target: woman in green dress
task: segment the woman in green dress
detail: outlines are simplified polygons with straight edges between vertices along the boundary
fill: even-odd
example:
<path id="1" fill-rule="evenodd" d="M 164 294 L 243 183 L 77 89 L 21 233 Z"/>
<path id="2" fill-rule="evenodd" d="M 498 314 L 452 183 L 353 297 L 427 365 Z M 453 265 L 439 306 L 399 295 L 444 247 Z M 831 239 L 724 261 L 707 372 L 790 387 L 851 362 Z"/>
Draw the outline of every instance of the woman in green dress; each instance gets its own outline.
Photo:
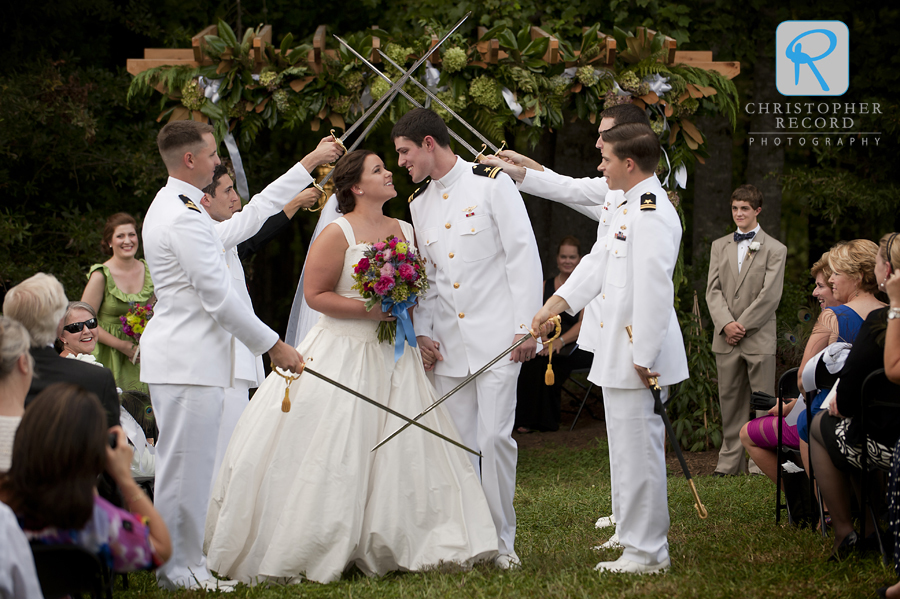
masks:
<path id="1" fill-rule="evenodd" d="M 148 393 L 148 386 L 140 382 L 140 368 L 139 359 L 133 361 L 138 347 L 134 339 L 125 335 L 120 318 L 136 303 L 144 305 L 155 302 L 151 277 L 145 261 L 135 258 L 139 248 L 135 219 L 127 213 L 116 213 L 109 218 L 104 228 L 101 249 L 110 259 L 101 264 L 95 264 L 90 268 L 89 278 L 81 299 L 95 308 L 99 316 L 98 342 L 92 355 L 113 372 L 118 387 L 123 390 L 136 390 Z"/>

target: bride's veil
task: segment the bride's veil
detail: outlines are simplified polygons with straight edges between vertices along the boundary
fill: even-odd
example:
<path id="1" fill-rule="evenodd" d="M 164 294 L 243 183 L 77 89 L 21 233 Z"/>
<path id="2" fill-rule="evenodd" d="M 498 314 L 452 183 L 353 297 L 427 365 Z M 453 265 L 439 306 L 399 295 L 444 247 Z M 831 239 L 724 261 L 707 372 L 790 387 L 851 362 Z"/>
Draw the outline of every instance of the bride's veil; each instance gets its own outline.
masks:
<path id="1" fill-rule="evenodd" d="M 285 342 L 293 347 L 297 347 L 318 320 L 320 313 L 310 308 L 306 302 L 303 291 L 303 285 L 306 263 L 305 258 L 291 310 L 285 335 Z M 332 194 L 321 211 L 320 216 L 309 246 L 310 248 L 324 228 L 341 216 L 337 209 L 336 195 Z"/>

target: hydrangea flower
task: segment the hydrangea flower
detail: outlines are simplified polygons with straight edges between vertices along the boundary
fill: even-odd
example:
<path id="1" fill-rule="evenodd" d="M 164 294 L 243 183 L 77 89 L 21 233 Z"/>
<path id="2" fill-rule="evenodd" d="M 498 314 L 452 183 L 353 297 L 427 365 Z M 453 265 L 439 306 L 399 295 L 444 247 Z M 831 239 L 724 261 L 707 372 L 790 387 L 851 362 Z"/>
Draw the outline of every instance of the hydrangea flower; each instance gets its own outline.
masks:
<path id="1" fill-rule="evenodd" d="M 467 57 L 466 53 L 462 48 L 456 47 L 451 47 L 443 55 L 443 70 L 449 73 L 457 72 L 465 68 L 467 61 Z"/>
<path id="2" fill-rule="evenodd" d="M 502 106 L 503 100 L 500 87 L 497 81 L 485 75 L 481 75 L 472 81 L 469 88 L 469 92 L 474 102 L 495 110 Z"/>

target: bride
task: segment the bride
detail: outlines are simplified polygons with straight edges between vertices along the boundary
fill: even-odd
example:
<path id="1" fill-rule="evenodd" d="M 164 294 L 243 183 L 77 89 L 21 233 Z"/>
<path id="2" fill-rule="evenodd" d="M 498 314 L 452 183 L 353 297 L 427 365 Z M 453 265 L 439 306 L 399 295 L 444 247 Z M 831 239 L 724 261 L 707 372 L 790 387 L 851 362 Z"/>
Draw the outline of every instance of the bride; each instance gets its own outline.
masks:
<path id="1" fill-rule="evenodd" d="M 298 582 L 302 576 L 324 584 L 338 579 L 345 570 L 354 565 L 368 575 L 380 575 L 393 570 L 416 571 L 452 562 L 464 566 L 496 556 L 496 531 L 477 475 L 464 451 L 413 426 L 373 453 L 370 448 L 404 422 L 308 374 L 290 385 L 291 411 L 282 412 L 286 381 L 273 372 L 257 392 L 237 425 L 215 485 L 208 513 L 205 544 L 210 568 L 222 575 L 251 584 L 266 581 Z M 323 315 L 298 347 L 313 369 L 411 417 L 435 401 L 434 388 L 425 376 L 420 351 L 407 345 L 396 364 L 392 343 L 378 343 L 376 329 L 380 321 L 394 319 L 377 306 L 368 312 L 353 285 L 352 270 L 370 244 L 394 236 L 414 243 L 412 225 L 383 215 L 381 206 L 396 195 L 390 173 L 376 154 L 360 149 L 340 159 L 333 173 L 341 217 L 325 228 L 310 249 L 304 291 L 308 304 Z M 421 423 L 453 438 L 460 438 L 445 410 L 437 408 L 421 419 Z"/>

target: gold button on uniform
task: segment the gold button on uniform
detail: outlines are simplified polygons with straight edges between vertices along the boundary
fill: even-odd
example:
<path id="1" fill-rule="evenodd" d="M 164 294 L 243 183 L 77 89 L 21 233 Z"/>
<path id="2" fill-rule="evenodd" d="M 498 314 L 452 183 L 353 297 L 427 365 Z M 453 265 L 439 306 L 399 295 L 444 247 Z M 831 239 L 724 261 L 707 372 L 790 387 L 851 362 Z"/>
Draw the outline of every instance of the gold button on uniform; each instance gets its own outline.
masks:
<path id="1" fill-rule="evenodd" d="M 454 258 L 454 255 L 456 255 L 452 252 L 449 253 L 449 257 L 450 259 Z"/>
<path id="2" fill-rule="evenodd" d="M 627 214 L 627 208 L 623 210 L 623 214 Z"/>
<path id="3" fill-rule="evenodd" d="M 618 254 L 618 250 L 614 250 L 616 251 L 613 253 Z"/>
<path id="4" fill-rule="evenodd" d="M 471 232 L 473 233 L 475 232 L 475 228 L 471 228 Z"/>
<path id="5" fill-rule="evenodd" d="M 450 224 L 449 222 L 445 224 L 445 228 L 448 229 L 452 228 L 451 227 L 451 222 Z"/>
<path id="6" fill-rule="evenodd" d="M 449 194 L 445 193 L 444 193 L 442 197 L 444 198 L 442 199 L 447 199 L 449 198 Z"/>
<path id="7" fill-rule="evenodd" d="M 602 328 L 604 327 L 604 323 L 602 321 L 600 324 L 601 328 Z"/>
<path id="8" fill-rule="evenodd" d="M 602 299 L 605 299 L 605 294 L 602 294 Z"/>
<path id="9" fill-rule="evenodd" d="M 459 313 L 459 315 L 458 315 L 460 319 L 464 318 L 465 316 L 465 314 L 463 313 Z"/>
<path id="10" fill-rule="evenodd" d="M 453 284 L 454 289 L 458 289 L 460 286 L 460 284 L 458 282 Z"/>

